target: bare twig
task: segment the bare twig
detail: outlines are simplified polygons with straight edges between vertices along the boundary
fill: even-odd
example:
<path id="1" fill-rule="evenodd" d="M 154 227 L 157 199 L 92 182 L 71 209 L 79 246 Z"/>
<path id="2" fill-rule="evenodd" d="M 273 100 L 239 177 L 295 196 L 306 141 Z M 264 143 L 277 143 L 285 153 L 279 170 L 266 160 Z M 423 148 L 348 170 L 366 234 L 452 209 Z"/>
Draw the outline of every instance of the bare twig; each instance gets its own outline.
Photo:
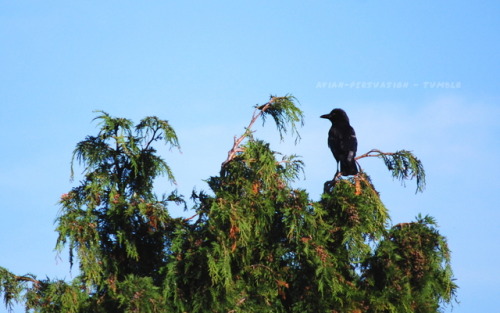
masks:
<path id="1" fill-rule="evenodd" d="M 235 157 L 238 152 L 244 152 L 240 145 L 243 140 L 249 136 L 250 130 L 253 125 L 262 114 L 268 109 L 270 105 L 274 102 L 275 98 L 273 97 L 270 101 L 263 105 L 256 108 L 253 114 L 252 118 L 243 135 L 238 138 L 234 137 L 234 141 L 233 146 L 229 152 L 228 151 L 228 156 L 226 160 L 222 164 L 223 167 L 231 161 Z"/>
<path id="2" fill-rule="evenodd" d="M 381 151 L 377 149 L 372 149 L 366 153 L 355 158 L 355 160 L 356 160 L 367 157 L 378 157 L 381 155 L 393 155 L 396 153 L 386 153 Z M 372 154 L 375 153 L 377 154 Z"/>
<path id="3" fill-rule="evenodd" d="M 147 150 L 153 141 L 155 140 L 156 134 L 159 129 L 159 127 L 155 128 L 157 129 L 154 129 L 152 136 L 148 143 L 146 145 L 144 149 L 145 150 Z"/>
<path id="4" fill-rule="evenodd" d="M 183 221 L 185 222 L 190 220 L 194 218 L 200 214 L 197 213 L 192 216 L 188 218 L 185 218 Z"/>
<path id="5" fill-rule="evenodd" d="M 393 226 L 393 228 L 397 228 L 396 227 L 401 229 L 402 228 L 408 226 L 410 226 L 415 223 L 409 222 L 405 223 L 399 223 Z"/>

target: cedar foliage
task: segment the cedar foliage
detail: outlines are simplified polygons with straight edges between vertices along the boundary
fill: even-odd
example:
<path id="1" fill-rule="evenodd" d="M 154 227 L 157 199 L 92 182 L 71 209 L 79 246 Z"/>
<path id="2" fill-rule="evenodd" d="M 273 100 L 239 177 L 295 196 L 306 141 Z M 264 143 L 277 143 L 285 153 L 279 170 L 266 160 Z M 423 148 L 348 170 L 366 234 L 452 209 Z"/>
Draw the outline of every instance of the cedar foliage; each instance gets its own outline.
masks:
<path id="1" fill-rule="evenodd" d="M 272 97 L 265 104 L 255 106 L 255 112 L 244 133 L 236 139 L 218 175 L 208 178 L 209 192 L 192 192 L 195 215 L 190 219 L 172 218 L 167 211 L 169 203 L 185 204 L 183 198 L 174 191 L 159 198 L 153 191 L 154 179 L 164 174 L 173 183 L 174 175 L 168 165 L 158 154 L 154 145 L 162 141 L 174 148 L 180 148 L 176 133 L 167 121 L 148 116 L 135 126 L 129 119 L 112 117 L 103 111 L 97 118 L 101 128 L 97 136 L 89 136 L 77 145 L 72 158 L 84 167 L 84 179 L 60 199 L 61 210 L 57 220 L 57 249 L 69 248 L 71 264 L 78 263 L 79 276 L 70 282 L 38 278 L 30 273 L 20 277 L 0 267 L 0 292 L 8 309 L 15 302 L 24 302 L 26 309 L 36 312 L 362 312 L 438 312 L 455 298 L 456 287 L 450 265 L 450 251 L 433 218 L 418 216 L 415 222 L 398 224 L 391 227 L 389 215 L 368 175 L 362 171 L 355 177 L 327 181 L 320 201 L 312 201 L 305 190 L 294 188 L 293 183 L 303 171 L 304 163 L 296 156 L 282 156 L 271 149 L 268 143 L 253 137 L 252 125 L 258 120 L 274 119 L 282 140 L 287 133 L 300 140 L 298 128 L 303 122 L 303 115 L 292 95 L 282 97 Z M 389 153 L 373 150 L 357 158 L 380 157 L 394 176 L 402 181 L 417 178 L 417 192 L 424 189 L 425 177 L 421 162 L 408 150 Z"/>

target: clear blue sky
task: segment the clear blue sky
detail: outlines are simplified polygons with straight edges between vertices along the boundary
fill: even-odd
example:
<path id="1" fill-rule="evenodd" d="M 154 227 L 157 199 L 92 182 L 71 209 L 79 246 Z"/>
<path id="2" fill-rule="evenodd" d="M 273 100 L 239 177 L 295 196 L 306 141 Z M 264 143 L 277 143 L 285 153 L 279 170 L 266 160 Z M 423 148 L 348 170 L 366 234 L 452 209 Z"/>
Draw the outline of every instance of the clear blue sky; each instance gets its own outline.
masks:
<path id="1" fill-rule="evenodd" d="M 113 115 L 137 120 L 151 114 L 170 120 L 180 139 L 183 153 L 161 151 L 176 175 L 177 187 L 159 180 L 157 188 L 160 193 L 176 188 L 188 197 L 193 189 L 207 189 L 203 180 L 217 173 L 231 146 L 234 135 L 240 134 L 250 118 L 255 104 L 265 102 L 270 94 L 282 95 L 290 93 L 298 98 L 306 118 L 301 141 L 296 147 L 291 139 L 280 144 L 272 124 L 263 129 L 259 127 L 256 136 L 272 143 L 275 150 L 302 156 L 306 164 L 306 179 L 296 184 L 309 190 L 312 199 L 318 199 L 324 182 L 332 177 L 336 167 L 325 141 L 330 122 L 318 118 L 337 106 L 346 110 L 358 135 L 360 155 L 373 147 L 388 151 L 410 149 L 424 162 L 428 183 L 425 193 L 415 195 L 412 181 L 405 188 L 391 178 L 379 159 L 363 159 L 361 165 L 371 176 L 391 214 L 393 223 L 409 222 L 419 213 L 435 216 L 452 250 L 452 265 L 460 288 L 453 312 L 484 312 L 498 308 L 500 247 L 499 207 L 500 103 L 499 61 L 500 5 L 498 1 L 329 1 L 0 1 L 0 212 L 0 265 L 18 274 L 32 273 L 38 276 L 71 279 L 78 271 L 70 272 L 67 253 L 57 256 L 53 250 L 57 236 L 54 232 L 58 198 L 79 182 L 69 182 L 71 154 L 76 143 L 96 131 L 93 110 L 102 109 Z M 188 215 L 192 213 L 173 208 L 172 215 Z"/>

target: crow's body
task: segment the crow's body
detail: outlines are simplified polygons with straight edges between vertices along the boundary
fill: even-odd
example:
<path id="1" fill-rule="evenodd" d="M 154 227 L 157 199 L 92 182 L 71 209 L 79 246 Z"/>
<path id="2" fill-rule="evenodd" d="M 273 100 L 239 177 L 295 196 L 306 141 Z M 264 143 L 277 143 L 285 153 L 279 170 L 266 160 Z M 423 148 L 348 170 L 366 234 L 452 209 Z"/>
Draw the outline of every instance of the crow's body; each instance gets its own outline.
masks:
<path id="1" fill-rule="evenodd" d="M 356 175 L 358 171 L 356 164 L 355 157 L 357 149 L 357 139 L 354 130 L 349 123 L 349 119 L 346 113 L 341 109 L 334 109 L 328 114 L 323 115 L 320 117 L 328 119 L 333 123 L 329 131 L 328 144 L 337 162 L 337 174 L 339 171 L 339 162 L 340 164 L 340 171 L 343 176 Z"/>

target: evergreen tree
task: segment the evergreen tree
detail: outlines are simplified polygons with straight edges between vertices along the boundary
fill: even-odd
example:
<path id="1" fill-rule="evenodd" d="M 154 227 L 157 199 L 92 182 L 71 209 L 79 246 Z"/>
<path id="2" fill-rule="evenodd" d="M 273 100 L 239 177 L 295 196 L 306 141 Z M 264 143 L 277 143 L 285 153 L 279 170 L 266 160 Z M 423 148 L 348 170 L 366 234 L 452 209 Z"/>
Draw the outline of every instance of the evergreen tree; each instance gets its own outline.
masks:
<path id="1" fill-rule="evenodd" d="M 444 237 L 440 236 L 434 218 L 418 216 L 415 222 L 397 224 L 391 227 L 389 215 L 368 175 L 361 170 L 357 176 L 329 181 L 324 184 L 324 193 L 319 201 L 312 201 L 305 190 L 294 188 L 293 183 L 302 174 L 304 163 L 296 156 L 282 156 L 270 148 L 269 144 L 254 137 L 253 126 L 259 119 L 264 123 L 269 117 L 274 121 L 282 140 L 288 132 L 299 141 L 298 127 L 303 124 L 303 113 L 296 105 L 294 96 L 272 97 L 266 104 L 255 106 L 255 112 L 244 133 L 236 139 L 218 175 L 208 178 L 209 192 L 193 192 L 195 216 L 187 219 L 169 217 L 168 209 L 169 201 L 185 205 L 183 198 L 175 192 L 159 197 L 153 192 L 153 181 L 162 174 L 172 181 L 174 177 L 166 162 L 159 156 L 154 144 L 161 141 L 174 148 L 179 148 L 177 137 L 169 122 L 148 116 L 135 126 L 127 119 L 113 117 L 101 111 L 98 118 L 101 128 L 99 133 L 77 144 L 73 158 L 84 166 L 84 178 L 79 185 L 61 197 L 61 212 L 57 219 L 58 249 L 69 248 L 71 265 L 77 260 L 80 275 L 70 282 L 47 279 L 41 280 L 30 274 L 18 276 L 0 267 L 0 291 L 8 308 L 15 302 L 24 301 L 27 310 L 38 312 L 355 312 L 436 312 L 454 299 L 456 290 L 450 265 L 450 253 Z M 402 181 L 415 178 L 418 192 L 426 186 L 422 163 L 409 150 L 390 153 L 373 150 L 356 158 L 380 157 L 394 176 Z"/>

